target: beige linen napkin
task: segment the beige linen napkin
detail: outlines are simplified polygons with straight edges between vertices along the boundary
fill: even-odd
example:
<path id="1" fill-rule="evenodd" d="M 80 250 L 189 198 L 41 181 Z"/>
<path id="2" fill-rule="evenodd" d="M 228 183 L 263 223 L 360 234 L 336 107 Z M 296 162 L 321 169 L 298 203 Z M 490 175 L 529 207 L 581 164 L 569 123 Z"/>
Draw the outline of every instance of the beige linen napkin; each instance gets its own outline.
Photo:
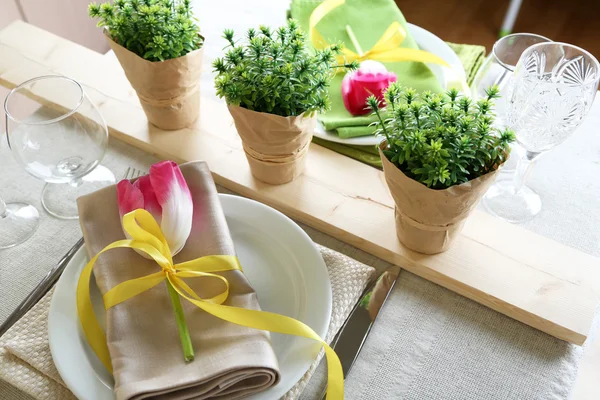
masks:
<path id="1" fill-rule="evenodd" d="M 29 400 L 33 398 L 39 400 L 75 400 L 75 396 L 68 390 L 59 375 L 52 361 L 48 341 L 47 328 L 48 310 L 52 293 L 51 291 L 37 304 L 0 339 L 0 378 L 22 391 L 12 396 L 10 400 Z M 374 274 L 374 269 L 335 251 L 319 246 L 322 255 L 326 263 L 332 286 L 332 314 L 327 337 L 328 343 L 335 336 L 364 289 L 369 279 Z M 288 400 L 298 399 L 319 364 L 319 360 L 315 360 L 305 375 L 282 399 Z M 7 393 L 0 390 L 0 396 Z"/>
<path id="2" fill-rule="evenodd" d="M 116 399 L 121 400 L 133 400 L 153 398 L 170 399 L 207 399 L 217 397 L 224 400 L 236 399 L 268 389 L 279 381 L 278 364 L 267 332 L 236 325 L 216 318 L 186 301 L 182 302 L 195 353 L 195 362 L 184 363 L 178 331 L 170 299 L 164 283 L 109 309 L 106 314 L 106 333 L 108 346 L 112 361 Z M 203 162 L 182 164 L 181 169 L 190 189 L 194 206 L 192 230 L 185 247 L 173 260 L 178 263 L 209 255 L 236 255 L 209 167 Z M 116 187 L 112 186 L 78 199 L 80 221 L 89 255 L 95 255 L 110 243 L 124 238 L 117 205 Z M 159 268 L 154 261 L 146 259 L 130 249 L 116 249 L 103 254 L 94 265 L 94 275 L 102 295 L 121 282 L 158 272 Z M 230 283 L 230 290 L 226 305 L 259 310 L 257 296 L 242 271 L 229 271 L 221 273 Z M 199 278 L 186 281 L 201 298 L 215 297 L 222 289 L 222 282 L 216 279 Z"/>

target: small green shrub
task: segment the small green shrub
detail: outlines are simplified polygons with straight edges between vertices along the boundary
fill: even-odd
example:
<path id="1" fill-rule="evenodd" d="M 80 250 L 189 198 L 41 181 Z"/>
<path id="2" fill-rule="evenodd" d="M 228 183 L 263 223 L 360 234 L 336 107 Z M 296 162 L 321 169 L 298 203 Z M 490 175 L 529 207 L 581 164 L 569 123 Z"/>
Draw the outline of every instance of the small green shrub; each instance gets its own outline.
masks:
<path id="1" fill-rule="evenodd" d="M 510 152 L 510 143 L 516 139 L 514 133 L 507 129 L 502 131 L 492 126 L 494 121 L 493 100 L 499 97 L 497 87 L 491 87 L 486 92 L 486 97 L 475 102 L 467 97 L 460 97 L 457 90 L 450 90 L 444 94 L 433 94 L 428 92 L 418 95 L 415 90 L 401 87 L 398 83 L 392 83 L 385 94 L 387 118 L 383 120 L 382 111 L 376 98 L 372 96 L 367 100 L 367 104 L 379 118 L 378 133 L 386 138 L 387 146 L 383 151 L 385 156 L 409 177 L 433 189 L 443 189 L 469 181 L 496 169 L 506 160 Z"/>
<path id="2" fill-rule="evenodd" d="M 162 61 L 180 57 L 194 50 L 201 48 L 203 41 L 199 33 L 197 22 L 191 11 L 190 0 L 115 0 L 113 4 L 106 2 L 99 5 L 95 3 L 90 4 L 88 10 L 91 17 L 98 20 L 98 27 L 107 27 L 111 38 L 117 43 L 143 58 L 150 61 Z"/>
<path id="3" fill-rule="evenodd" d="M 249 29 L 247 33 L 247 44 L 238 44 L 234 39 L 234 31 L 225 29 L 223 37 L 228 41 L 227 52 L 223 58 L 217 58 L 213 63 L 213 67 L 216 72 L 215 85 L 218 97 L 225 98 L 227 103 L 254 111 L 274 114 L 282 116 L 295 116 L 306 113 L 322 112 L 330 108 L 328 88 L 337 68 L 357 69 L 357 63 L 338 65 L 335 58 L 341 51 L 341 44 L 337 44 L 321 50 L 309 51 L 305 43 L 305 35 L 299 28 L 297 22 L 290 19 L 287 24 L 274 31 L 262 25 L 258 30 Z"/>

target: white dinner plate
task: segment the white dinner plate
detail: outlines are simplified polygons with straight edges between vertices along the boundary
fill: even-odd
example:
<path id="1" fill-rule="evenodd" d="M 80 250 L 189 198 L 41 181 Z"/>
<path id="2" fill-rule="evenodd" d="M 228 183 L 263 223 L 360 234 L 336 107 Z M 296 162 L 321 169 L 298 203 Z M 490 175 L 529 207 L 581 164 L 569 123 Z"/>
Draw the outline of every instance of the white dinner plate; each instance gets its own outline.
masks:
<path id="1" fill-rule="evenodd" d="M 255 201 L 236 196 L 220 194 L 220 199 L 239 259 L 250 282 L 256 292 L 262 309 L 296 318 L 313 328 L 321 337 L 325 337 L 330 320 L 332 301 L 331 287 L 326 266 L 316 246 L 305 232 L 293 221 L 278 211 Z M 56 286 L 50 305 L 48 329 L 50 348 L 55 365 L 68 388 L 81 400 L 114 400 L 112 377 L 93 353 L 86 341 L 78 319 L 76 307 L 76 289 L 78 278 L 88 259 L 84 249 L 80 249 L 67 266 Z M 248 398 L 254 400 L 271 400 L 280 398 L 299 381 L 316 357 L 321 345 L 309 339 L 271 333 L 272 343 L 280 365 L 281 381 L 271 389 Z M 99 320 L 103 321 L 105 315 L 97 286 L 94 281 L 91 286 L 94 308 Z"/>
<path id="2" fill-rule="evenodd" d="M 465 79 L 465 73 L 463 65 L 455 52 L 440 38 L 425 29 L 409 23 L 408 27 L 419 48 L 436 55 L 448 63 L 461 79 Z M 320 123 L 318 123 L 313 136 L 326 140 L 345 144 L 360 145 L 377 145 L 383 138 L 374 136 L 367 136 L 345 139 L 340 137 L 334 132 L 326 131 Z M 444 88 L 447 88 L 447 83 L 453 79 L 452 73 L 447 68 L 443 68 L 439 65 L 431 64 L 427 64 Z"/>

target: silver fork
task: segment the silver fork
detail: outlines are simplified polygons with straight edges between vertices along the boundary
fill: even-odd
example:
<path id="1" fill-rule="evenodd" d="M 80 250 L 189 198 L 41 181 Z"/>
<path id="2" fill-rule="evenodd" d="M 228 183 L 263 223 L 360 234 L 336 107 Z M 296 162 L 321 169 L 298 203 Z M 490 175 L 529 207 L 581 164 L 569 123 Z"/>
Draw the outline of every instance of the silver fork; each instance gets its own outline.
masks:
<path id="1" fill-rule="evenodd" d="M 143 172 L 142 171 L 132 167 L 128 167 L 123 178 L 124 179 L 134 179 L 146 174 L 147 173 Z"/>
<path id="2" fill-rule="evenodd" d="M 13 325 L 31 309 L 54 285 L 62 274 L 65 268 L 74 255 L 84 245 L 84 240 L 82 236 L 77 242 L 49 272 L 42 280 L 30 293 L 5 321 L 0 327 L 0 337 Z M 123 179 L 135 179 L 144 174 L 142 171 L 128 166 Z"/>

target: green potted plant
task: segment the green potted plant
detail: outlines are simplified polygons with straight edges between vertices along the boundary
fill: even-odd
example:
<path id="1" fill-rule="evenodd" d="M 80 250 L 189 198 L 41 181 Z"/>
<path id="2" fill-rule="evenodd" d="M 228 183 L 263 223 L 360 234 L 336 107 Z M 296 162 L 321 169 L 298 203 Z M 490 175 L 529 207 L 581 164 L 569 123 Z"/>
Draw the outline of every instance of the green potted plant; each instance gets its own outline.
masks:
<path id="1" fill-rule="evenodd" d="M 515 140 L 514 132 L 507 130 L 501 131 L 493 126 L 494 119 L 493 100 L 498 97 L 498 87 L 491 87 L 486 92 L 486 97 L 476 101 L 460 96 L 457 90 L 451 90 L 444 94 L 433 94 L 426 92 L 419 96 L 414 89 L 402 88 L 398 83 L 392 83 L 385 94 L 387 118 L 383 117 L 379 102 L 373 95 L 366 102 L 378 118 L 378 132 L 386 138 L 379 146 L 385 178 L 395 203 L 396 230 L 399 240 L 407 247 L 420 253 L 433 254 L 447 250 L 461 230 L 466 218 L 492 183 L 499 169 L 509 156 L 510 148 L 509 144 Z"/>
<path id="2" fill-rule="evenodd" d="M 115 0 L 114 3 L 107 2 L 100 5 L 93 3 L 89 5 L 89 15 L 98 21 L 98 26 L 103 27 L 109 43 L 122 66 L 128 79 L 136 91 L 142 106 L 150 122 L 160 128 L 170 130 L 186 127 L 196 120 L 199 114 L 199 85 L 203 51 L 202 52 L 203 39 L 191 10 L 190 0 Z"/>
<path id="3" fill-rule="evenodd" d="M 215 81 L 217 95 L 225 99 L 242 142 L 253 176 L 262 181 L 271 184 L 282 184 L 292 180 L 302 173 L 305 159 L 316 122 L 315 114 L 326 110 L 330 107 L 327 89 L 338 68 L 356 69 L 356 63 L 337 66 L 336 57 L 341 51 L 341 45 L 337 44 L 319 51 L 308 51 L 305 42 L 305 35 L 294 20 L 289 20 L 287 24 L 274 31 L 265 26 L 248 30 L 245 43 L 235 42 L 233 30 L 225 30 L 224 37 L 228 43 L 226 55 L 214 61 L 213 66 L 217 74 Z"/>

